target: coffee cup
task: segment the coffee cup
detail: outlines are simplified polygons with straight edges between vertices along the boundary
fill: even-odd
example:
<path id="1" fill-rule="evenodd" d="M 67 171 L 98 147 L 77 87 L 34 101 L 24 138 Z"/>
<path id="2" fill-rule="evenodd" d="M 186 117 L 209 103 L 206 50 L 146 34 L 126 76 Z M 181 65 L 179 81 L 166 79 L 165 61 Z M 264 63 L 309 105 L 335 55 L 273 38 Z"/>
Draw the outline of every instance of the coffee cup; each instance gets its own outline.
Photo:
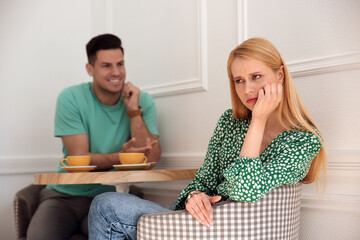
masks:
<path id="1" fill-rule="evenodd" d="M 91 156 L 67 156 L 67 157 L 62 159 L 61 164 L 64 166 L 88 166 L 90 164 Z M 68 165 L 64 164 L 67 163 Z"/>
<path id="2" fill-rule="evenodd" d="M 144 153 L 119 153 L 119 159 L 121 164 L 123 165 L 136 164 L 140 164 L 145 163 L 147 162 L 147 158 Z"/>

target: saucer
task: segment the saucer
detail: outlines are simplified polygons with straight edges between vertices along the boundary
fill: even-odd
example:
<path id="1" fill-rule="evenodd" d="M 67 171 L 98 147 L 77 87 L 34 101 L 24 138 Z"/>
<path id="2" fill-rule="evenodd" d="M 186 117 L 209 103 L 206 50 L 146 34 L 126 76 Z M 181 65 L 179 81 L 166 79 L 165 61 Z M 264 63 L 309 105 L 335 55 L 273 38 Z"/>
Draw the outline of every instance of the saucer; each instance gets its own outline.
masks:
<path id="1" fill-rule="evenodd" d="M 126 170 L 140 170 L 144 169 L 152 164 L 150 163 L 143 163 L 141 164 L 134 164 L 118 165 L 113 165 L 113 167 L 119 170 L 125 171 Z"/>
<path id="2" fill-rule="evenodd" d="M 89 166 L 66 166 L 60 167 L 64 170 L 68 172 L 87 172 L 93 170 L 98 166 L 94 165 L 91 165 Z"/>

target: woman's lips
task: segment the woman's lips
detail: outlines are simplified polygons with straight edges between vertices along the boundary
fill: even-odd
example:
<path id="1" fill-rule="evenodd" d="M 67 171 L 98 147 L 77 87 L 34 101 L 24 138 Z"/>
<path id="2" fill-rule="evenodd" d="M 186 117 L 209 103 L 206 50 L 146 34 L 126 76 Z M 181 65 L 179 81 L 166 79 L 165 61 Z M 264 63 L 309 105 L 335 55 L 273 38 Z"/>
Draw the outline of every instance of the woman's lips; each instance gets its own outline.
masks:
<path id="1" fill-rule="evenodd" d="M 257 98 L 250 98 L 245 101 L 248 103 L 253 103 L 257 101 Z"/>

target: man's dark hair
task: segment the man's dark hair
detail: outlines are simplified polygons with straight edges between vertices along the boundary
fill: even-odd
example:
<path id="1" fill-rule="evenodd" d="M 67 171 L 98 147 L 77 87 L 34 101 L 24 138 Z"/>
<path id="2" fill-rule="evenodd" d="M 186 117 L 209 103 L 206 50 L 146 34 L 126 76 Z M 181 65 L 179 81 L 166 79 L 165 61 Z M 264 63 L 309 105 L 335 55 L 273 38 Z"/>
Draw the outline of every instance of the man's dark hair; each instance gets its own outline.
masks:
<path id="1" fill-rule="evenodd" d="M 116 36 L 112 34 L 103 34 L 97 36 L 93 38 L 87 43 L 86 48 L 87 55 L 88 61 L 89 64 L 94 65 L 96 60 L 96 55 L 97 51 L 101 50 L 116 49 L 120 49 L 124 55 L 124 49 L 123 49 L 121 40 Z"/>

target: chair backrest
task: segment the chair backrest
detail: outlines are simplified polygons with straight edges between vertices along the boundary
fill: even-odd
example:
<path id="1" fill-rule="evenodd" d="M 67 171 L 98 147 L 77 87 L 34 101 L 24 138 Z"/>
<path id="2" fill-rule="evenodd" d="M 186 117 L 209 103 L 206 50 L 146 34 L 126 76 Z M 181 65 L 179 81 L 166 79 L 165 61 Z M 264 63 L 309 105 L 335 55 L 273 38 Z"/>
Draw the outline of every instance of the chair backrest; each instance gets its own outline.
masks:
<path id="1" fill-rule="evenodd" d="M 302 186 L 301 182 L 293 185 L 284 185 L 273 190 L 255 203 L 249 203 L 230 201 L 226 201 L 214 205 L 213 226 L 209 228 L 200 224 L 196 219 L 185 210 L 166 213 L 143 215 L 138 222 L 137 239 L 142 240 L 188 239 L 196 240 L 203 239 L 227 239 L 229 240 L 234 239 L 265 240 L 274 239 L 278 240 L 299 239 L 300 207 Z"/>
<path id="2" fill-rule="evenodd" d="M 39 202 L 39 194 L 41 190 L 46 186 L 42 185 L 36 185 L 32 184 L 20 190 L 15 194 L 13 202 L 14 209 L 15 227 L 16 231 L 17 239 L 26 239 L 26 234 L 28 226 L 32 217 L 38 206 Z"/>

